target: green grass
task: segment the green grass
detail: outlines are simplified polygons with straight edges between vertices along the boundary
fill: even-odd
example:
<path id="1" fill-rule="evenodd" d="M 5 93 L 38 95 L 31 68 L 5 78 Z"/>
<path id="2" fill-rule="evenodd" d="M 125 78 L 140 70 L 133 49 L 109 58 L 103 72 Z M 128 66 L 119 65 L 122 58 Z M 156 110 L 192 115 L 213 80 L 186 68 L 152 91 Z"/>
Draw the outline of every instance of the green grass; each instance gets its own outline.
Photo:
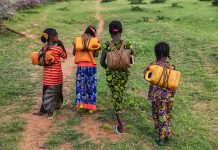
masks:
<path id="1" fill-rule="evenodd" d="M 148 83 L 143 80 L 143 71 L 148 64 L 155 59 L 153 48 L 156 43 L 160 41 L 165 41 L 169 43 L 171 48 L 171 52 L 172 62 L 182 74 L 181 84 L 177 91 L 175 105 L 173 111 L 173 120 L 175 139 L 169 143 L 165 144 L 164 149 L 195 149 L 199 150 L 212 149 L 218 149 L 217 125 L 218 107 L 216 100 L 218 99 L 218 82 L 217 78 L 218 72 L 217 66 L 218 62 L 218 36 L 217 27 L 218 23 L 217 8 L 212 6 L 210 2 L 201 2 L 197 0 L 180 0 L 177 4 L 182 7 L 172 7 L 173 0 L 167 0 L 167 2 L 162 4 L 139 4 L 143 11 L 131 11 L 131 6 L 127 0 L 119 0 L 108 3 L 102 3 L 102 9 L 100 10 L 105 20 L 105 27 L 101 37 L 103 43 L 110 39 L 108 31 L 108 25 L 111 20 L 117 19 L 122 21 L 124 29 L 123 38 L 131 42 L 136 54 L 136 62 L 133 68 L 131 68 L 131 75 L 128 82 L 126 91 L 123 118 L 127 130 L 128 136 L 115 143 L 104 140 L 99 146 L 90 141 L 87 136 L 73 129 L 72 126 L 79 126 L 81 121 L 81 115 L 68 113 L 68 119 L 64 122 L 56 122 L 57 129 L 52 133 L 46 144 L 46 149 L 54 149 L 66 143 L 70 143 L 74 149 L 95 149 L 96 146 L 102 149 L 162 149 L 154 142 L 155 138 L 155 134 L 151 112 L 151 103 L 147 101 L 146 94 L 148 87 Z M 72 39 L 84 32 L 83 24 L 88 25 L 90 24 L 97 25 L 97 21 L 94 16 L 97 11 L 95 8 L 96 0 L 75 0 L 66 2 L 53 3 L 22 11 L 16 14 L 14 18 L 5 22 L 9 26 L 19 31 L 25 31 L 29 34 L 34 35 L 34 39 L 26 39 L 18 40 L 19 36 L 1 31 L 0 42 L 1 51 L 0 60 L 0 90 L 0 117 L 1 121 L 0 126 L 0 150 L 17 149 L 16 146 L 21 141 L 19 137 L 24 128 L 25 120 L 19 117 L 21 113 L 30 111 L 35 102 L 34 96 L 41 94 L 41 80 L 42 74 L 40 69 L 31 65 L 29 57 L 30 53 L 39 49 L 42 45 L 39 40 L 40 35 L 45 28 L 50 26 L 54 27 L 58 30 L 60 38 L 64 41 L 66 47 L 72 47 Z M 110 99 L 110 92 L 105 80 L 105 72 L 98 64 L 98 94 L 97 105 L 100 115 L 98 119 L 103 122 L 102 128 L 106 130 L 110 130 L 109 124 L 115 120 L 112 103 Z M 72 82 L 72 92 L 74 96 L 75 84 Z"/>

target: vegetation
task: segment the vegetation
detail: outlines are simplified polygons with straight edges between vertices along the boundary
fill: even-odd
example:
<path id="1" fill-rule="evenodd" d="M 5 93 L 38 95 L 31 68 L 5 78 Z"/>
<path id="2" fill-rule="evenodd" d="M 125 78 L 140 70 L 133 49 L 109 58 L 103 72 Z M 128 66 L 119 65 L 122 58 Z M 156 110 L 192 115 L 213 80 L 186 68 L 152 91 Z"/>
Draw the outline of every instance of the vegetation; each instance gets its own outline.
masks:
<path id="1" fill-rule="evenodd" d="M 171 50 L 172 63 L 176 65 L 177 69 L 181 71 L 182 75 L 181 85 L 177 91 L 175 104 L 173 111 L 174 138 L 171 142 L 164 145 L 164 149 L 186 150 L 189 149 L 206 150 L 204 149 L 213 150 L 218 149 L 218 135 L 217 130 L 218 118 L 218 107 L 217 103 L 218 81 L 217 79 L 218 71 L 217 65 L 218 61 L 217 26 L 218 24 L 217 7 L 211 7 L 211 3 L 192 0 L 180 0 L 179 3 L 184 8 L 170 7 L 175 0 L 167 0 L 164 4 L 158 5 L 147 4 L 139 6 L 145 11 L 132 12 L 128 0 L 119 0 L 111 3 L 102 3 L 103 9 L 97 10 L 104 16 L 105 22 L 105 27 L 101 37 L 102 44 L 111 38 L 109 37 L 107 26 L 111 20 L 118 19 L 122 21 L 124 28 L 123 39 L 130 41 L 136 53 L 136 61 L 134 66 L 131 70 L 131 75 L 128 82 L 123 114 L 126 129 L 126 133 L 120 136 L 119 140 L 114 142 L 106 138 L 102 138 L 100 143 L 94 143 L 89 136 L 77 129 L 80 125 L 84 117 L 91 117 L 94 115 L 81 115 L 71 111 L 75 105 L 71 104 L 66 109 L 67 113 L 66 120 L 62 121 L 55 120 L 53 124 L 56 130 L 52 132 L 46 142 L 46 149 L 56 149 L 65 143 L 70 144 L 75 149 L 140 149 L 153 149 L 158 150 L 163 148 L 159 147 L 155 142 L 155 132 L 151 115 L 151 104 L 147 100 L 146 95 L 148 84 L 143 78 L 143 71 L 147 65 L 155 59 L 153 49 L 154 45 L 160 41 L 165 41 L 170 44 Z M 10 150 L 17 149 L 17 144 L 22 141 L 21 133 L 25 128 L 26 121 L 21 116 L 22 113 L 29 112 L 35 103 L 34 97 L 41 95 L 41 81 L 42 73 L 39 67 L 33 67 L 30 63 L 29 56 L 31 52 L 38 50 L 41 45 L 40 41 L 38 40 L 43 29 L 50 26 L 55 28 L 59 31 L 59 35 L 69 49 L 72 47 L 72 38 L 81 34 L 84 30 L 82 26 L 92 24 L 97 26 L 98 22 L 95 18 L 96 10 L 96 0 L 74 0 L 64 2 L 41 5 L 38 7 L 25 10 L 19 12 L 11 19 L 4 21 L 4 24 L 14 28 L 20 32 L 24 32 L 33 37 L 32 39 L 26 38 L 11 34 L 4 30 L 0 30 L 0 50 L 1 54 L 0 59 L 0 71 L 1 69 L 0 84 L 0 149 L 5 150 Z M 115 121 L 112 101 L 111 103 L 109 89 L 106 85 L 105 76 L 105 70 L 98 65 L 98 94 L 97 105 L 99 116 L 97 121 L 103 122 L 102 129 L 108 132 L 113 132 L 110 127 Z M 71 90 L 73 94 L 75 90 L 75 85 L 73 80 Z M 72 100 L 72 95 L 67 95 L 66 99 Z"/>
<path id="2" fill-rule="evenodd" d="M 151 3 L 163 3 L 167 0 L 151 0 Z"/>

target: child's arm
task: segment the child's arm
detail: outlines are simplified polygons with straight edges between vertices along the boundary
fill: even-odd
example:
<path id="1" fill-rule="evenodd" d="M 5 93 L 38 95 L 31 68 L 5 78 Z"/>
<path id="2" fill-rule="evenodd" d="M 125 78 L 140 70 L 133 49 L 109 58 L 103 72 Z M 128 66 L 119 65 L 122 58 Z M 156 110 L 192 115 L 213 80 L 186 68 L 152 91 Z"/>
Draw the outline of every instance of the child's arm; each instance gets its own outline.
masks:
<path id="1" fill-rule="evenodd" d="M 108 67 L 105 61 L 106 59 L 108 46 L 108 42 L 107 42 L 103 45 L 102 50 L 102 52 L 100 62 L 101 66 L 105 69 Z"/>
<path id="2" fill-rule="evenodd" d="M 106 57 L 106 53 L 102 53 L 100 61 L 101 66 L 105 69 L 107 68 L 107 64 L 105 63 Z"/>
<path id="3" fill-rule="evenodd" d="M 59 41 L 57 41 L 58 46 L 60 46 L 62 50 L 60 54 L 60 56 L 61 58 L 66 59 L 67 57 L 67 53 L 63 43 L 60 39 Z"/>
<path id="4" fill-rule="evenodd" d="M 74 57 L 76 53 L 76 46 L 74 41 L 73 43 L 73 53 Z"/>

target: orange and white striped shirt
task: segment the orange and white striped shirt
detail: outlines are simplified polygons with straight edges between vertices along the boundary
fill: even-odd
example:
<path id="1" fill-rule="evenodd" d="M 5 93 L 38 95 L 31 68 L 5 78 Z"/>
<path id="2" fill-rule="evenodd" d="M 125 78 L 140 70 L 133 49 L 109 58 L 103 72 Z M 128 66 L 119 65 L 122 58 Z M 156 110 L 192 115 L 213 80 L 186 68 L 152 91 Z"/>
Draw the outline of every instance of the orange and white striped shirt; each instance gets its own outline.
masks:
<path id="1" fill-rule="evenodd" d="M 52 51 L 53 53 L 54 59 L 55 57 L 55 62 L 50 66 L 44 66 L 43 75 L 43 85 L 58 85 L 63 84 L 63 75 L 62 71 L 60 58 L 66 59 L 67 57 L 66 53 L 64 52 L 60 46 L 53 46 L 47 51 Z M 46 48 L 45 46 L 44 50 Z"/>

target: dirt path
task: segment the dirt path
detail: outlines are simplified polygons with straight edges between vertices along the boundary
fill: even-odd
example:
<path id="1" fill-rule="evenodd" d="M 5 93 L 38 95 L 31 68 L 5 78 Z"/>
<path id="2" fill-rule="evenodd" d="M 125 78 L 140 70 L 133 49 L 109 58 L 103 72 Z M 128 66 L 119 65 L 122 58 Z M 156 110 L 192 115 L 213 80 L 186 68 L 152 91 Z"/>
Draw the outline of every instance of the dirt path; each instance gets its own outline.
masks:
<path id="1" fill-rule="evenodd" d="M 48 120 L 46 115 L 42 116 L 31 115 L 34 113 L 32 112 L 36 112 L 39 110 L 41 103 L 41 96 L 40 94 L 34 99 L 38 102 L 36 104 L 30 113 L 23 114 L 22 116 L 27 120 L 27 124 L 26 125 L 25 130 L 22 134 L 23 140 L 20 144 L 19 147 L 20 150 L 35 150 L 44 149 L 44 143 L 46 140 L 49 134 L 53 129 L 54 128 L 52 125 L 54 120 L 56 120 L 57 119 L 51 120 L 53 121 Z M 64 94 L 65 99 L 66 98 L 70 91 L 70 87 L 72 84 L 72 79 L 71 79 L 73 71 L 73 59 L 71 49 L 67 49 L 68 57 L 68 58 L 64 63 L 63 61 L 62 66 L 64 77 L 64 83 L 65 83 L 63 92 Z M 61 113 L 60 116 L 57 117 L 58 121 L 59 119 L 63 119 L 66 117 L 61 117 Z"/>
<path id="2" fill-rule="evenodd" d="M 98 36 L 100 37 L 100 35 L 104 28 L 104 20 L 102 14 L 99 13 L 99 11 L 101 8 L 101 0 L 97 0 L 96 7 L 96 8 L 98 11 L 96 14 L 95 18 L 96 16 L 96 18 L 99 22 L 98 26 L 97 31 Z"/>
<path id="3" fill-rule="evenodd" d="M 101 127 L 103 124 L 98 118 L 100 114 L 98 112 L 92 115 L 84 115 L 82 118 L 81 124 L 77 127 L 75 127 L 75 129 L 84 134 L 89 136 L 89 140 L 93 142 L 93 143 L 100 144 L 102 140 L 109 140 L 113 142 L 115 142 L 119 140 L 119 136 L 116 135 L 112 130 L 110 131 L 102 129 Z M 103 15 L 99 13 L 99 12 L 101 8 L 101 0 L 97 0 L 96 7 L 97 11 L 98 11 L 95 16 L 98 21 L 99 21 L 97 31 L 98 36 L 100 39 L 100 35 L 104 28 L 104 22 Z"/>
<path id="4" fill-rule="evenodd" d="M 23 140 L 20 144 L 19 147 L 20 150 L 36 150 L 43 149 L 45 148 L 44 143 L 46 142 L 47 138 L 51 132 L 55 129 L 52 125 L 53 123 L 53 119 L 52 121 L 48 120 L 46 115 L 44 116 L 38 116 L 32 115 L 34 111 L 35 113 L 40 108 L 41 102 L 41 92 L 38 93 L 40 93 L 35 99 L 37 103 L 36 104 L 30 113 L 26 113 L 21 115 L 28 121 L 26 125 L 25 130 L 22 134 Z M 102 124 L 98 119 L 97 121 L 98 114 L 94 114 L 93 116 L 88 116 L 84 117 L 82 123 L 81 122 L 81 127 L 85 127 L 81 130 L 81 128 L 79 130 L 84 133 L 90 135 L 90 141 L 91 139 L 94 143 L 98 143 L 100 142 L 100 138 L 108 138 L 112 140 L 112 141 L 116 141 L 118 138 L 113 132 L 103 131 L 105 130 L 99 128 Z M 64 77 L 64 90 L 63 88 L 64 97 L 69 97 L 70 90 L 73 82 L 72 79 L 72 74 L 75 66 L 73 63 L 72 49 L 67 49 L 68 57 L 62 64 L 62 66 Z M 98 37 L 100 37 L 100 33 L 103 31 L 104 25 L 104 21 L 101 14 L 97 12 L 95 17 L 99 22 L 97 30 L 98 33 Z M 101 0 L 97 0 L 97 2 L 96 6 L 97 10 L 100 10 L 101 6 L 101 4 L 100 6 Z M 60 120 L 66 118 L 66 116 L 61 116 L 61 113 L 55 120 Z"/>

